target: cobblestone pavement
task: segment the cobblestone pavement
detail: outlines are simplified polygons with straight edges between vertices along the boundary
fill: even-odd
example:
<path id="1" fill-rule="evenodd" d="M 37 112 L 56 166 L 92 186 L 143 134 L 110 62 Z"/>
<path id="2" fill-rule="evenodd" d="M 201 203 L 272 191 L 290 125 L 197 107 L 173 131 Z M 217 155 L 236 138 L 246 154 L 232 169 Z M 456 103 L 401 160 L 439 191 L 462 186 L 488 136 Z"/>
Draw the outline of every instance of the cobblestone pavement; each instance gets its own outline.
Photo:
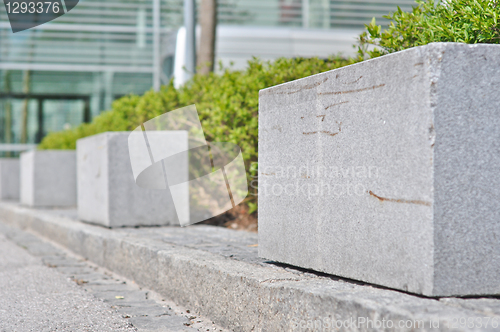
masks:
<path id="1" fill-rule="evenodd" d="M 100 331 L 228 331 L 217 326 L 211 321 L 175 304 L 152 291 L 138 287 L 133 281 L 127 280 L 74 255 L 29 233 L 0 224 L 0 331 Z"/>

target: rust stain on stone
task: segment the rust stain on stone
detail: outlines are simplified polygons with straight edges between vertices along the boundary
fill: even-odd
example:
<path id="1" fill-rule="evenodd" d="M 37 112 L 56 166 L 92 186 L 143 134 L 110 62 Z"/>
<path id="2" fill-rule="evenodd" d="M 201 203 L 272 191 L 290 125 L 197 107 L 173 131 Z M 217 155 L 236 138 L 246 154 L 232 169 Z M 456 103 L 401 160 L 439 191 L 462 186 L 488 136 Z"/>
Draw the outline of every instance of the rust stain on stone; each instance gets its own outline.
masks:
<path id="1" fill-rule="evenodd" d="M 321 116 L 322 120 L 321 121 L 323 122 L 326 116 L 327 115 L 319 115 L 315 117 L 320 118 Z"/>
<path id="2" fill-rule="evenodd" d="M 328 78 L 325 78 L 323 81 L 314 83 L 312 84 L 306 85 L 296 90 L 292 91 L 288 91 L 276 92 L 276 94 L 289 94 L 287 95 L 294 94 L 300 92 L 304 90 L 309 90 L 314 88 L 322 84 L 328 80 Z"/>
<path id="3" fill-rule="evenodd" d="M 339 129 L 339 131 L 335 133 L 330 131 L 322 130 L 322 131 L 304 132 L 302 133 L 305 135 L 320 134 L 318 133 L 326 134 L 330 136 L 334 136 L 338 135 L 341 131 L 341 128 L 342 122 L 337 122 Z"/>
<path id="4" fill-rule="evenodd" d="M 415 204 L 419 205 L 430 206 L 433 205 L 429 202 L 424 201 L 420 200 L 414 200 L 396 199 L 386 198 L 379 196 L 375 194 L 371 191 L 368 191 L 369 194 L 374 197 L 383 202 L 384 201 L 399 203 Z"/>
<path id="5" fill-rule="evenodd" d="M 358 82 L 363 76 L 360 76 L 359 78 L 352 82 L 346 83 L 344 84 L 353 84 Z"/>
<path id="6" fill-rule="evenodd" d="M 340 133 L 333 133 L 329 131 L 315 131 L 313 132 L 303 132 L 304 135 L 310 135 L 315 134 L 322 133 L 332 136 L 334 136 Z"/>
<path id="7" fill-rule="evenodd" d="M 342 101 L 344 102 L 336 103 L 326 107 L 325 110 L 327 110 L 332 107 L 347 103 L 349 103 L 349 101 Z"/>
<path id="8" fill-rule="evenodd" d="M 339 95 L 344 94 L 361 92 L 365 91 L 372 90 L 385 86 L 385 84 L 381 84 L 379 85 L 372 86 L 370 87 L 357 89 L 344 91 L 325 92 L 318 93 L 318 95 Z"/>

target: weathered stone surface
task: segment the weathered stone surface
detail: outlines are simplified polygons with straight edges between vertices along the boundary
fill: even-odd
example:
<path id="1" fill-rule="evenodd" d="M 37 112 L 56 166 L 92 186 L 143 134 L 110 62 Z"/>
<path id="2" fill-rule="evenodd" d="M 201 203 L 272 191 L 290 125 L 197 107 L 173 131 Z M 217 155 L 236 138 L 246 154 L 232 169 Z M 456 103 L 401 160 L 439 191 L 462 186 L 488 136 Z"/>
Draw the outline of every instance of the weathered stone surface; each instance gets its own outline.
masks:
<path id="1" fill-rule="evenodd" d="M 54 150 L 45 150 L 43 151 L 32 151 L 21 153 L 20 160 L 20 197 L 21 203 L 29 206 L 44 207 L 67 207 L 76 205 L 76 151 Z"/>
<path id="2" fill-rule="evenodd" d="M 260 91 L 259 122 L 259 255 L 263 258 L 429 296 L 500 294 L 500 204 L 498 198 L 500 194 L 500 49 L 499 45 L 470 45 L 451 43 L 436 43 L 392 54 Z"/>
<path id="3" fill-rule="evenodd" d="M 131 166 L 127 141 L 130 133 L 126 132 L 109 132 L 77 140 L 78 196 L 78 217 L 84 221 L 98 224 L 109 227 L 152 225 L 163 225 L 178 224 L 178 220 L 170 191 L 166 189 L 145 189 L 138 186 L 135 182 Z"/>
<path id="4" fill-rule="evenodd" d="M 20 184 L 20 168 L 19 159 L 15 158 L 0 158 L 0 199 L 5 200 L 19 200 Z"/>

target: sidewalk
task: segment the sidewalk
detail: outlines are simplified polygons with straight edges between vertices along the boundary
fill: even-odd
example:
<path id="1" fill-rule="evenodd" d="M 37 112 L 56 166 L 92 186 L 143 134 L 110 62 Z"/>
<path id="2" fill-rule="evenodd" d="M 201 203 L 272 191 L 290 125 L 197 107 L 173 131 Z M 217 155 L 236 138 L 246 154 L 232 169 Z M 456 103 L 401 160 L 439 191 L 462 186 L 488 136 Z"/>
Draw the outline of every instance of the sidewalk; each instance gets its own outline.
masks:
<path id="1" fill-rule="evenodd" d="M 0 331 L 48 331 L 53 330 L 68 331 L 72 330 L 107 331 L 136 331 L 136 329 L 117 313 L 112 311 L 107 305 L 88 294 L 78 286 L 43 264 L 21 247 L 6 239 L 4 235 L 0 233 L 0 297 Z"/>
<path id="2" fill-rule="evenodd" d="M 28 232 L 0 223 L 0 290 L 0 331 L 61 331 L 65 332 L 82 331 L 102 332 L 106 331 L 149 332 L 229 332 L 209 320 L 186 308 L 179 306 L 155 292 L 139 286 L 134 282 L 89 262 L 50 242 L 43 240 Z"/>
<path id="3" fill-rule="evenodd" d="M 270 262 L 257 258 L 257 234 L 209 226 L 136 228 L 112 230 L 79 222 L 75 210 L 40 210 L 21 207 L 17 204 L 1 202 L 0 207 L 0 221 L 8 225 L 27 230 L 43 238 L 50 240 L 99 265 L 136 282 L 140 286 L 151 289 L 181 305 L 209 318 L 220 326 L 236 331 L 317 331 L 333 331 L 347 328 L 351 330 L 381 330 L 393 326 L 391 330 L 402 331 L 415 329 L 438 330 L 500 330 L 500 299 L 464 299 L 452 298 L 430 299 L 381 288 Z"/>

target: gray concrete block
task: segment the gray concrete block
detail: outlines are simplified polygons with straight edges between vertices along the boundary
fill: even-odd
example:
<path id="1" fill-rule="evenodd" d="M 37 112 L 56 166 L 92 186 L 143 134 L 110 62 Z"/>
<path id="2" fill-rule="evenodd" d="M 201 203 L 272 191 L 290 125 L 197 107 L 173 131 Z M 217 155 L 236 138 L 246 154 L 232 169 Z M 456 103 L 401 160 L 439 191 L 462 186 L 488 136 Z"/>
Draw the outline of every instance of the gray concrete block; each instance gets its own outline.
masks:
<path id="1" fill-rule="evenodd" d="M 109 227 L 167 225 L 178 224 L 178 220 L 170 191 L 166 189 L 164 181 L 161 189 L 147 189 L 139 187 L 134 180 L 128 148 L 128 132 L 109 132 L 77 140 L 78 198 L 78 215 L 81 220 Z"/>
<path id="2" fill-rule="evenodd" d="M 19 200 L 20 194 L 20 166 L 18 158 L 0 158 L 0 200 Z"/>
<path id="3" fill-rule="evenodd" d="M 259 255 L 264 258 L 362 281 L 429 296 L 500 294 L 500 201 L 500 112 L 500 45 L 444 43 L 433 43 L 309 77 L 260 91 L 259 122 Z"/>
<path id="4" fill-rule="evenodd" d="M 29 206 L 40 207 L 63 207 L 76 205 L 76 152 L 63 150 L 42 150 L 38 151 L 31 151 L 22 153 L 20 157 L 20 197 L 21 203 Z"/>

